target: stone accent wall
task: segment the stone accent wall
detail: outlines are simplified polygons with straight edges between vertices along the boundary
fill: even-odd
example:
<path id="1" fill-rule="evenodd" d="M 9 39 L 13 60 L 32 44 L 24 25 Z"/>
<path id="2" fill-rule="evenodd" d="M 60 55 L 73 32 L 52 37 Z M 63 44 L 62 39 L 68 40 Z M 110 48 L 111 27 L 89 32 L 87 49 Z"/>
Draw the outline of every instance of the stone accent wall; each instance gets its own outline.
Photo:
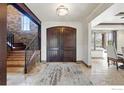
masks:
<path id="1" fill-rule="evenodd" d="M 24 43 L 25 45 L 29 44 L 30 41 L 37 35 L 38 31 L 38 26 L 32 21 L 31 20 L 30 25 L 31 31 L 22 31 L 21 26 L 21 19 L 23 15 L 21 12 L 20 12 L 15 8 L 11 5 L 8 5 L 7 10 L 7 25 L 8 31 L 11 31 L 14 35 L 14 42 L 17 43 Z"/>

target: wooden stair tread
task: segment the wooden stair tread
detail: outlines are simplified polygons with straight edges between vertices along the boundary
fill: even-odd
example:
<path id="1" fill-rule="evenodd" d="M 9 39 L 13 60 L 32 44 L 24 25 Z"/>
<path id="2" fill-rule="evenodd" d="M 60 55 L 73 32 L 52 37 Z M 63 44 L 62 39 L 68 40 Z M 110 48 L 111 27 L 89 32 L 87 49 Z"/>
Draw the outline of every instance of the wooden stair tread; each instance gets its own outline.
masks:
<path id="1" fill-rule="evenodd" d="M 9 52 L 8 56 L 25 56 L 25 52 L 19 51 L 21 52 Z"/>
<path id="2" fill-rule="evenodd" d="M 10 53 L 25 53 L 25 51 L 20 51 L 22 50 L 18 51 L 10 51 Z"/>
<path id="3" fill-rule="evenodd" d="M 7 64 L 24 64 L 26 62 L 24 61 L 7 61 Z"/>
<path id="4" fill-rule="evenodd" d="M 10 55 L 6 58 L 25 58 L 25 56 L 23 55 Z"/>
<path id="5" fill-rule="evenodd" d="M 25 65 L 25 61 L 7 61 L 7 66 L 15 66 L 19 67 L 20 66 L 24 66 Z"/>
<path id="6" fill-rule="evenodd" d="M 17 58 L 13 57 L 9 57 L 8 59 L 7 57 L 7 61 L 12 61 L 10 60 L 15 61 L 13 60 L 18 61 L 25 61 L 25 58 L 23 57 Z"/>
<path id="7" fill-rule="evenodd" d="M 23 54 L 8 54 L 8 58 L 10 56 L 26 56 Z"/>
<path id="8" fill-rule="evenodd" d="M 25 60 L 25 51 L 19 50 L 15 50 L 17 51 L 13 51 L 9 52 L 9 53 L 7 57 L 7 73 L 8 71 L 11 72 L 24 72 Z"/>
<path id="9" fill-rule="evenodd" d="M 23 73 L 24 71 L 24 67 L 7 67 L 7 72 L 10 73 Z"/>
<path id="10" fill-rule="evenodd" d="M 20 64 L 7 64 L 7 67 L 24 67 L 24 65 Z"/>

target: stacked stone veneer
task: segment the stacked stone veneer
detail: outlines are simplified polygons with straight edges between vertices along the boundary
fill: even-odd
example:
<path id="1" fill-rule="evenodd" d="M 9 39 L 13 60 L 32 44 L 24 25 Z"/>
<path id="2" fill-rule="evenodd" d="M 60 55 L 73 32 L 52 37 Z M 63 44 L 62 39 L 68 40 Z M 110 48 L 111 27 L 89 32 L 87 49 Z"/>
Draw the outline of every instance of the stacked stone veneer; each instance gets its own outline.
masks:
<path id="1" fill-rule="evenodd" d="M 7 25 L 8 31 L 11 31 L 14 35 L 14 42 L 17 43 L 25 43 L 23 44 L 28 45 L 31 40 L 37 35 L 38 31 L 38 26 L 32 21 L 30 21 L 30 25 L 31 31 L 22 31 L 21 26 L 21 19 L 23 15 L 22 13 L 17 10 L 17 9 L 10 5 L 8 5 L 7 12 Z"/>

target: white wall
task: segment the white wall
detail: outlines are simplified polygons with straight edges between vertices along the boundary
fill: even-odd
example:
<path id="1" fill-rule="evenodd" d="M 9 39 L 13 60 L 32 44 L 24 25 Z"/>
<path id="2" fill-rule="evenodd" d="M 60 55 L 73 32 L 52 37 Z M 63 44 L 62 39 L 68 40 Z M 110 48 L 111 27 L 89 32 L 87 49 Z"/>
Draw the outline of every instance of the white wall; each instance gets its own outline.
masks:
<path id="1" fill-rule="evenodd" d="M 46 61 L 46 28 L 52 27 L 55 26 L 69 26 L 73 27 L 77 29 L 77 60 L 83 60 L 86 64 L 91 65 L 91 21 L 95 18 L 101 13 L 113 4 L 101 4 L 97 9 L 96 7 L 96 11 L 94 11 L 86 18 L 85 19 L 83 22 L 48 22 L 48 21 L 46 22 L 42 22 L 42 39 L 41 43 L 42 51 L 41 57 L 43 61 Z"/>
<path id="2" fill-rule="evenodd" d="M 47 58 L 46 53 L 47 53 L 46 48 L 47 48 L 46 43 L 47 45 L 46 38 L 46 29 L 50 27 L 57 26 L 68 26 L 73 27 L 77 29 L 77 39 L 76 44 L 77 42 L 76 46 L 77 44 L 77 54 L 76 52 L 77 56 L 77 61 L 80 60 L 82 60 L 87 63 L 87 58 L 88 60 L 87 55 L 87 46 L 88 48 L 87 43 L 88 43 L 87 40 L 87 33 L 88 33 L 86 29 L 85 22 L 50 22 L 52 21 L 48 22 L 49 21 L 45 22 L 42 22 L 42 31 L 41 35 L 42 39 L 41 43 L 42 45 L 41 44 L 42 49 L 41 52 L 42 50 L 41 59 L 44 61 L 46 61 L 46 56 Z"/>
<path id="3" fill-rule="evenodd" d="M 104 4 L 101 3 L 97 8 L 96 6 L 96 10 L 95 8 L 91 13 L 86 19 L 87 20 L 86 23 L 88 26 L 87 27 L 87 31 L 85 32 L 88 32 L 87 39 L 88 44 L 86 45 L 88 46 L 87 50 L 88 54 L 87 52 L 87 58 L 88 56 L 87 61 L 88 63 L 86 64 L 91 65 L 91 61 L 92 63 L 91 58 L 91 46 L 92 48 L 91 40 L 92 39 L 91 36 L 92 38 L 91 34 L 93 33 L 91 33 L 93 25 L 93 23 L 94 22 L 94 25 L 95 24 L 99 22 L 95 22 L 94 21 L 96 20 L 97 16 L 98 16 L 107 9 L 114 4 L 110 4 L 106 3 L 107 4 L 103 3 Z M 99 20 L 98 19 L 98 21 L 99 21 Z M 91 23 L 92 23 L 92 24 L 91 25 Z"/>
<path id="4" fill-rule="evenodd" d="M 117 31 L 117 51 L 121 53 L 122 52 L 121 47 L 124 47 L 124 30 L 119 30 L 121 31 Z"/>

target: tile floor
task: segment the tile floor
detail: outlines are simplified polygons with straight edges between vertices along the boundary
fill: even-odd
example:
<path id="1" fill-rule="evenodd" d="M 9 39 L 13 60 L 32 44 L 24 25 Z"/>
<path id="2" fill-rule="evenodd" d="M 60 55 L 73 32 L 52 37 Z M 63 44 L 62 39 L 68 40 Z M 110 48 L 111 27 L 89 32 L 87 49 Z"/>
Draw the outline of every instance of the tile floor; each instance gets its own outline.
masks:
<path id="1" fill-rule="evenodd" d="M 37 68 L 36 68 L 31 72 L 29 74 L 25 75 L 21 73 L 20 74 L 14 73 L 8 73 L 8 78 L 7 78 L 8 80 L 7 81 L 8 85 L 92 85 L 92 81 L 91 83 L 90 80 L 87 79 L 82 71 L 81 66 L 80 68 L 80 64 L 77 64 L 73 62 L 66 62 L 68 63 L 62 62 L 51 62 L 53 63 L 38 64 Z"/>
<path id="2" fill-rule="evenodd" d="M 7 84 L 10 85 L 124 85 L 124 70 L 120 69 L 117 71 L 115 66 L 113 65 L 112 64 L 109 68 L 107 65 L 107 60 L 105 59 L 92 59 L 92 68 L 87 68 L 84 64 L 80 63 L 79 64 L 70 62 L 64 63 L 63 62 L 57 63 L 59 62 L 51 63 L 42 63 L 38 64 L 38 66 L 32 70 L 29 74 L 25 75 L 22 73 L 10 73 L 10 71 L 7 75 Z M 75 74 L 76 72 L 77 74 L 77 75 Z M 60 70 L 61 68 L 61 72 Z M 79 72 L 81 73 L 78 73 Z"/>

